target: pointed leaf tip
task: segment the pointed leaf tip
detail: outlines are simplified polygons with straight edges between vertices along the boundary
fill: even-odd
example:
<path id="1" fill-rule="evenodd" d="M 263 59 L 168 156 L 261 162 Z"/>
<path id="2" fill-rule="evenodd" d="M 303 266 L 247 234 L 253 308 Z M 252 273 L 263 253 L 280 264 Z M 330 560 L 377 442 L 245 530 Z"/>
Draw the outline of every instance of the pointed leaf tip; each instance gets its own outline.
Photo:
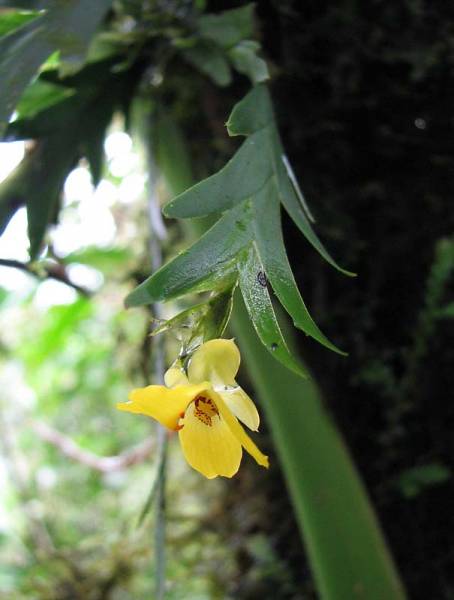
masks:
<path id="1" fill-rule="evenodd" d="M 224 214 L 203 236 L 189 248 L 178 255 L 158 270 L 150 277 L 129 294 L 125 302 L 128 307 L 136 306 L 161 301 L 167 301 L 192 292 L 210 291 L 224 289 L 233 283 L 232 279 L 236 278 L 235 259 L 240 250 L 250 241 L 249 214 L 248 206 L 244 203 Z"/>
<path id="2" fill-rule="evenodd" d="M 232 158 L 221 170 L 204 180 L 196 184 L 166 204 L 163 210 L 165 216 L 173 218 L 190 218 L 203 216 L 216 212 L 222 212 L 233 208 L 246 199 L 254 195 L 264 184 L 271 174 L 272 166 L 268 154 L 265 149 L 267 145 L 266 132 L 259 131 L 246 139 Z"/>
<path id="3" fill-rule="evenodd" d="M 227 122 L 227 129 L 230 136 L 243 135 L 250 135 L 274 123 L 274 116 L 271 101 L 266 84 L 260 84 L 253 87 L 251 91 L 239 102 L 235 106 L 232 111 Z"/>
<path id="4" fill-rule="evenodd" d="M 338 353 L 342 353 L 323 333 L 318 327 L 312 318 L 297 287 L 285 248 L 281 225 L 280 205 L 278 199 L 278 192 L 277 179 L 273 176 L 256 196 L 254 204 L 254 232 L 258 254 L 270 281 L 272 287 L 281 303 L 292 318 L 296 327 L 300 329 L 326 347 Z"/>

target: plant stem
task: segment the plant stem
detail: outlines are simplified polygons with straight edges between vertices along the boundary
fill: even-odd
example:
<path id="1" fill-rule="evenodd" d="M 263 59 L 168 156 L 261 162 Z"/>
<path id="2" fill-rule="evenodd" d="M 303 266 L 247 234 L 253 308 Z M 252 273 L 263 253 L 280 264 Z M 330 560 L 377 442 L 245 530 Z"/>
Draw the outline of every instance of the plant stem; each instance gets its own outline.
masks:
<path id="1" fill-rule="evenodd" d="M 157 423 L 157 468 L 156 479 L 152 486 L 149 499 L 146 505 L 150 505 L 155 499 L 155 522 L 154 537 L 155 559 L 155 596 L 156 600 L 164 599 L 166 578 L 166 549 L 165 542 L 166 532 L 165 521 L 166 499 L 166 466 L 168 439 L 167 432 L 163 426 Z M 150 145 L 145 143 L 148 177 L 148 214 L 150 226 L 150 239 L 149 246 L 152 269 L 153 273 L 161 267 L 163 260 L 162 245 L 167 237 L 167 231 L 162 217 L 161 210 L 155 187 L 157 172 Z M 164 340 L 162 336 L 153 340 L 153 371 L 156 382 L 163 383 L 165 370 L 165 357 Z M 151 308 L 154 318 L 163 319 L 162 309 L 160 303 L 154 303 Z M 148 126 L 145 130 L 148 134 L 147 138 L 150 139 Z"/>
<path id="2" fill-rule="evenodd" d="M 165 576 L 166 564 L 165 541 L 166 530 L 165 525 L 166 501 L 166 470 L 167 448 L 167 433 L 161 425 L 158 431 L 158 443 L 160 450 L 158 466 L 156 494 L 154 542 L 155 546 L 155 561 L 156 577 L 155 581 L 156 589 L 156 599 L 160 600 L 164 599 L 166 578 Z"/>

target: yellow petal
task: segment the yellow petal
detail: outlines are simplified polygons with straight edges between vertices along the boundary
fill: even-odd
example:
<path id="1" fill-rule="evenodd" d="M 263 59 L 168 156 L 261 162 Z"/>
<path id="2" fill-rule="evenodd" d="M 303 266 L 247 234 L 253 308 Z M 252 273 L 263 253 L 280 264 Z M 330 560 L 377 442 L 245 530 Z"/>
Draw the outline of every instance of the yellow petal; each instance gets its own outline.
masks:
<path id="1" fill-rule="evenodd" d="M 183 427 L 179 432 L 179 436 L 185 458 L 191 466 L 209 479 L 219 476 L 231 477 L 238 471 L 242 455 L 241 445 L 223 419 L 216 414 L 210 417 L 210 424 L 199 419 L 195 414 L 196 408 L 193 402 L 187 409 L 182 423 Z"/>
<path id="2" fill-rule="evenodd" d="M 262 453 L 251 439 L 246 433 L 236 418 L 229 409 L 220 395 L 215 392 L 210 392 L 215 402 L 220 415 L 230 429 L 233 434 L 238 440 L 247 452 L 255 459 L 258 464 L 267 468 L 269 467 L 268 457 Z"/>
<path id="3" fill-rule="evenodd" d="M 164 381 L 167 387 L 171 388 L 180 385 L 188 384 L 188 379 L 184 371 L 176 366 L 171 366 L 166 372 L 164 376 Z"/>
<path id="4" fill-rule="evenodd" d="M 152 385 L 142 388 L 132 390 L 129 395 L 129 402 L 121 403 L 117 404 L 117 408 L 124 411 L 146 415 L 155 419 L 170 429 L 178 430 L 178 422 L 188 405 L 196 396 L 211 386 L 207 382 L 197 385 L 179 385 L 171 389 L 164 386 Z"/>
<path id="5" fill-rule="evenodd" d="M 199 383 L 206 380 L 210 381 L 215 385 L 223 384 L 228 385 L 232 385 L 239 368 L 240 362 L 240 354 L 236 345 L 233 340 L 219 339 L 215 339 L 202 344 L 192 357 L 188 369 L 188 378 L 191 383 Z"/>
<path id="6" fill-rule="evenodd" d="M 251 398 L 239 386 L 231 390 L 226 390 L 216 389 L 216 391 L 222 398 L 227 406 L 233 414 L 249 428 L 254 431 L 257 431 L 260 423 L 260 418 L 255 405 Z"/>

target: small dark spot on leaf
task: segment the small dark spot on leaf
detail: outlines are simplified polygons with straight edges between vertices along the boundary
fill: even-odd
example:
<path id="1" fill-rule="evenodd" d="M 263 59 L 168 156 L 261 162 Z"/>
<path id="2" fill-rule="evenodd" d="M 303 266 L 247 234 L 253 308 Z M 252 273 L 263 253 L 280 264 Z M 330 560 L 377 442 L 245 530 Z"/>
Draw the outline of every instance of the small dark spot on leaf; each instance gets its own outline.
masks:
<path id="1" fill-rule="evenodd" d="M 274 351 L 278 348 L 278 344 L 274 342 L 274 343 L 271 344 L 271 350 Z"/>
<path id="2" fill-rule="evenodd" d="M 263 287 L 266 287 L 267 285 L 267 277 L 265 273 L 263 271 L 259 271 L 257 275 L 257 280 L 259 284 Z"/>

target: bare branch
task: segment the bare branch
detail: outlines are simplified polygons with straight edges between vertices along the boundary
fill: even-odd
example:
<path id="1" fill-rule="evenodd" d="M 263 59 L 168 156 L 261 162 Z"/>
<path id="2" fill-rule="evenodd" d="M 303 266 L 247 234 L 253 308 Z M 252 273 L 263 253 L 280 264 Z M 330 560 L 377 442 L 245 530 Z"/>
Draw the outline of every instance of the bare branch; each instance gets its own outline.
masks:
<path id="1" fill-rule="evenodd" d="M 33 268 L 31 264 L 11 259 L 0 259 L 0 266 L 18 269 L 27 273 L 41 280 L 49 278 L 56 280 L 72 288 L 85 297 L 91 297 L 91 291 L 71 281 L 66 271 L 64 266 L 60 264 L 49 263 L 42 265 L 41 263 L 38 268 L 42 269 L 42 274 Z"/>
<path id="2" fill-rule="evenodd" d="M 77 462 L 102 473 L 110 473 L 126 469 L 131 466 L 142 462 L 148 458 L 152 451 L 154 446 L 154 440 L 150 438 L 145 439 L 142 443 L 118 455 L 113 456 L 101 457 L 93 453 L 82 448 L 69 437 L 63 434 L 57 430 L 42 422 L 33 422 L 32 427 L 36 434 L 43 440 L 57 448 L 63 455 Z"/>

